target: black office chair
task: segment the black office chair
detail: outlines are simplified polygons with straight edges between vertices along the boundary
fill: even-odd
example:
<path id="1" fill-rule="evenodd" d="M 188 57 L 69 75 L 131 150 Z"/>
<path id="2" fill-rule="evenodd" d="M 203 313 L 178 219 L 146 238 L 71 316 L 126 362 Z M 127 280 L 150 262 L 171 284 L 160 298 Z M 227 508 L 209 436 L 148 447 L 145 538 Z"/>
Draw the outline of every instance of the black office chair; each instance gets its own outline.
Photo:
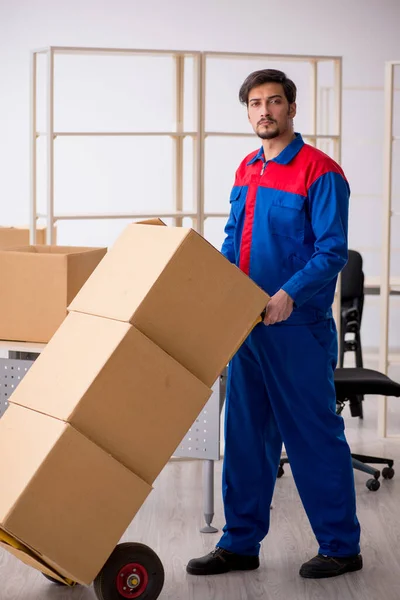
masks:
<path id="1" fill-rule="evenodd" d="M 369 394 L 400 397 L 400 385 L 378 371 L 355 367 L 357 368 L 337 368 L 335 372 L 335 386 L 337 402 L 337 413 L 340 414 L 345 406 L 345 402 L 349 401 L 351 408 L 351 403 L 357 402 L 357 397 Z M 351 453 L 353 468 L 369 474 L 374 477 L 367 480 L 366 485 L 369 490 L 376 491 L 380 488 L 380 483 L 379 479 L 381 475 L 385 479 L 392 479 L 395 473 L 393 468 L 394 460 L 387 458 L 355 454 Z M 281 458 L 278 474 L 278 478 L 282 476 L 284 472 L 283 465 L 289 463 L 289 458 Z M 365 463 L 380 464 L 387 465 L 381 472 Z"/>
<path id="2" fill-rule="evenodd" d="M 341 284 L 341 338 L 339 362 L 340 367 L 344 367 L 344 358 L 345 352 L 355 352 L 355 367 L 363 367 L 363 361 L 361 339 L 360 333 L 364 302 L 364 284 L 363 261 L 361 254 L 354 250 L 349 250 L 348 257 L 348 262 L 342 271 Z M 363 396 L 359 395 L 356 399 L 355 397 L 350 404 L 351 415 L 363 418 Z"/>
<path id="3" fill-rule="evenodd" d="M 360 331 L 364 302 L 364 284 L 363 261 L 361 254 L 354 250 L 349 250 L 348 257 L 348 261 L 341 274 L 341 350 L 339 362 L 339 366 L 343 368 L 344 354 L 349 351 L 355 352 L 355 357 L 356 367 L 363 367 L 363 361 Z M 352 338 L 348 340 L 347 334 L 352 334 Z"/>

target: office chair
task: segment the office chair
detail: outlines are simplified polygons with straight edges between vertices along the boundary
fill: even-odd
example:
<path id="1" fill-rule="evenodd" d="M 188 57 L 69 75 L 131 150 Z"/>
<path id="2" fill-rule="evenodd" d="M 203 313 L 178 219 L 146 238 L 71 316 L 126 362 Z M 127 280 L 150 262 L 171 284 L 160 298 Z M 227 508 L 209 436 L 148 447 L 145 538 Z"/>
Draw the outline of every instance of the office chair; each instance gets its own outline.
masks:
<path id="1" fill-rule="evenodd" d="M 348 257 L 348 261 L 341 274 L 341 353 L 339 362 L 339 366 L 343 368 L 344 357 L 344 353 L 348 351 L 355 352 L 356 363 L 356 367 L 363 367 L 363 362 L 360 332 L 364 301 L 364 284 L 363 261 L 361 254 L 354 250 L 349 250 Z M 349 340 L 345 336 L 350 333 L 353 334 L 353 338 Z"/>
<path id="2" fill-rule="evenodd" d="M 348 257 L 348 262 L 342 271 L 341 286 L 341 338 L 339 362 L 340 367 L 344 367 L 344 356 L 345 352 L 355 352 L 355 367 L 363 367 L 363 360 L 360 330 L 363 311 L 364 299 L 364 284 L 363 261 L 361 254 L 354 250 L 349 250 Z M 350 404 L 350 409 L 352 416 L 357 416 L 363 419 L 363 396 L 359 395 L 357 398 L 353 398 Z"/>
<path id="3" fill-rule="evenodd" d="M 340 414 L 345 406 L 345 402 L 349 400 L 350 406 L 352 402 L 357 401 L 357 397 L 361 395 L 363 396 L 368 394 L 400 397 L 400 385 L 378 371 L 356 367 L 354 368 L 337 368 L 334 375 L 337 404 L 337 413 Z M 381 474 L 384 479 L 392 479 L 395 473 L 393 468 L 394 460 L 389 458 L 383 458 L 379 457 L 355 454 L 351 453 L 353 468 L 374 476 L 366 481 L 366 485 L 369 490 L 376 491 L 380 488 L 380 483 L 379 479 Z M 281 477 L 284 473 L 283 465 L 289 463 L 289 458 L 281 458 L 277 477 Z M 380 464 L 387 465 L 381 472 L 365 463 Z"/>

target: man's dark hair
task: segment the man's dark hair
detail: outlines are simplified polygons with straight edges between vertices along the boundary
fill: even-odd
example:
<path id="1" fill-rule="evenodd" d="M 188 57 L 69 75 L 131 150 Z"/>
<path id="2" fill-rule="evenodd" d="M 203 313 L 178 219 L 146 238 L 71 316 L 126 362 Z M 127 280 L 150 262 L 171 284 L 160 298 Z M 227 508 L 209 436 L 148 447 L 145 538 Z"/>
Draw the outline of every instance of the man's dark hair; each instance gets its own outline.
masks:
<path id="1" fill-rule="evenodd" d="M 296 101 L 296 94 L 297 90 L 296 86 L 292 80 L 288 79 L 285 73 L 279 70 L 271 69 L 263 69 L 251 73 L 246 79 L 242 85 L 239 92 L 239 101 L 247 106 L 249 94 L 253 88 L 266 83 L 278 83 L 282 84 L 286 99 L 290 105 Z"/>

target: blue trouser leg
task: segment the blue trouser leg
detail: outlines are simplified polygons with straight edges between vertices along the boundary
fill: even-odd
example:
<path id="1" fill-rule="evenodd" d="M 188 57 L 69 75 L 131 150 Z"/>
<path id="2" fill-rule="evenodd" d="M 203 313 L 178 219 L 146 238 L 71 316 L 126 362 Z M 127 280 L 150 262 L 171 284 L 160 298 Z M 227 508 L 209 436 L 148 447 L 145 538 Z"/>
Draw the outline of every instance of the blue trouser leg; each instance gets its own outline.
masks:
<path id="1" fill-rule="evenodd" d="M 240 368 L 236 374 L 238 362 L 232 364 L 232 383 L 236 382 L 228 394 L 233 406 L 227 407 L 230 424 L 228 439 L 236 441 L 243 454 L 250 439 L 246 461 L 247 472 L 243 475 L 237 447 L 232 453 L 232 443 L 225 448 L 225 479 L 229 484 L 224 496 L 227 521 L 221 545 L 238 553 L 247 547 L 249 540 L 255 541 L 254 549 L 268 531 L 269 506 L 256 505 L 257 510 L 249 516 L 249 511 L 254 505 L 248 499 L 249 493 L 258 498 L 271 499 L 273 489 L 273 469 L 269 479 L 258 478 L 260 461 L 265 460 L 259 444 L 251 443 L 252 435 L 258 440 L 262 429 L 272 422 L 278 440 L 278 428 L 284 442 L 298 490 L 320 548 L 319 552 L 327 555 L 344 556 L 358 553 L 360 530 L 356 515 L 354 483 L 350 452 L 344 433 L 344 420 L 337 415 L 333 376 L 337 352 L 336 332 L 332 321 L 323 321 L 312 325 L 270 326 L 258 325 L 250 335 L 239 360 Z M 277 445 L 263 447 L 269 455 L 269 464 L 277 465 L 275 449 Z M 253 413 L 253 421 L 249 420 L 242 438 L 242 418 L 249 412 Z M 261 365 L 262 380 L 253 376 L 256 364 Z M 235 481 L 236 494 L 228 494 L 230 481 Z M 240 514 L 240 529 L 232 517 Z M 252 357 L 252 362 L 242 359 L 245 353 Z M 267 408 L 260 409 L 262 397 Z M 226 546 L 224 540 L 230 540 L 231 547 Z M 251 481 L 251 487 L 245 481 Z"/>
<path id="2" fill-rule="evenodd" d="M 269 530 L 270 506 L 282 448 L 282 442 L 271 407 L 264 383 L 261 368 L 246 341 L 232 359 L 228 374 L 225 422 L 225 446 L 223 476 L 223 494 L 226 522 L 223 535 L 218 546 L 240 554 L 258 555 L 261 542 Z"/>
<path id="3" fill-rule="evenodd" d="M 345 437 L 343 418 L 336 414 L 336 398 L 334 384 L 334 370 L 337 358 L 337 336 L 333 319 L 308 325 L 265 327 L 257 327 L 254 331 L 253 341 L 257 348 L 259 359 L 262 364 L 266 384 L 276 419 L 284 441 L 292 471 L 302 502 L 319 545 L 319 552 L 326 555 L 339 556 L 353 555 L 359 552 L 360 527 L 356 515 L 354 480 L 350 451 Z"/>

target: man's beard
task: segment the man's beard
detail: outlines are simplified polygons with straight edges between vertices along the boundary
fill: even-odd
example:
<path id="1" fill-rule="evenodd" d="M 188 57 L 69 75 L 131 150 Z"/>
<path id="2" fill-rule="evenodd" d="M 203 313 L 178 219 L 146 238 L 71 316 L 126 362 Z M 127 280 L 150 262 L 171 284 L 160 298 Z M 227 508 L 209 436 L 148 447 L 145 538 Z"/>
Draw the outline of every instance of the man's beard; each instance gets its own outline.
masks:
<path id="1" fill-rule="evenodd" d="M 257 132 L 258 137 L 264 140 L 274 139 L 280 135 L 280 131 L 278 127 L 275 130 L 271 131 L 263 130 L 265 131 L 259 132 L 257 130 L 256 134 Z"/>

